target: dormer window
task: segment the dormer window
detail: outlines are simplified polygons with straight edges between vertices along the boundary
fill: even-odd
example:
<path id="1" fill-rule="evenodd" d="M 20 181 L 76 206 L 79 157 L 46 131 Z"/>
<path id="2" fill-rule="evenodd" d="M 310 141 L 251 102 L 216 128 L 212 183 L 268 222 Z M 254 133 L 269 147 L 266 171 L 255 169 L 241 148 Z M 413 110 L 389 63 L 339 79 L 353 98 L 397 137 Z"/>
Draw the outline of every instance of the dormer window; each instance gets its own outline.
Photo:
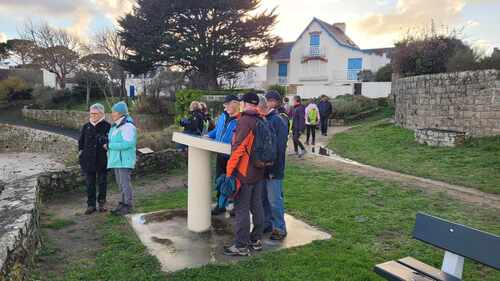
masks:
<path id="1" fill-rule="evenodd" d="M 313 56 L 320 56 L 320 33 L 311 33 L 310 36 L 310 55 Z"/>

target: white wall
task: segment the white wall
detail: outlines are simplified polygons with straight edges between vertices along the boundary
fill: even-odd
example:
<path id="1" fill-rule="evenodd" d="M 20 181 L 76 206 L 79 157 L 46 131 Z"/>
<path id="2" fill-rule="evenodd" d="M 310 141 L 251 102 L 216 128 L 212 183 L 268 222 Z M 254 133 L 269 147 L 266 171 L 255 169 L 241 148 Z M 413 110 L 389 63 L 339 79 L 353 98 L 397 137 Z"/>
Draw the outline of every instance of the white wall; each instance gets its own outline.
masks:
<path id="1" fill-rule="evenodd" d="M 130 86 L 133 85 L 135 86 L 135 96 L 138 96 L 143 94 L 144 92 L 144 88 L 150 80 L 150 78 L 127 78 L 125 82 L 126 92 L 127 90 L 127 95 L 130 96 Z"/>
<path id="2" fill-rule="evenodd" d="M 43 86 L 46 87 L 57 88 L 57 86 L 56 75 L 44 69 L 42 69 L 43 81 Z"/>
<path id="3" fill-rule="evenodd" d="M 391 91 L 391 82 L 363 82 L 362 85 L 362 95 L 367 97 L 374 98 L 384 97 L 388 97 Z"/>

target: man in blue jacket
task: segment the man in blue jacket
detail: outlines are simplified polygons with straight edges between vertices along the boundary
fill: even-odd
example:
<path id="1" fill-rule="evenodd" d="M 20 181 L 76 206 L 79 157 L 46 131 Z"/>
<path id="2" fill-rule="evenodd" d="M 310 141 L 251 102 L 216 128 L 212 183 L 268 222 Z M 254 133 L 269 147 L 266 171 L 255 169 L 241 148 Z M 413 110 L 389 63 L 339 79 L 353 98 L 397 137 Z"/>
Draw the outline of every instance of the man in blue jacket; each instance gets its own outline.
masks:
<path id="1" fill-rule="evenodd" d="M 287 233 L 284 217 L 285 211 L 284 207 L 283 188 L 283 184 L 285 165 L 285 159 L 288 137 L 288 118 L 285 114 L 281 113 L 282 99 L 279 93 L 274 91 L 270 91 L 265 96 L 269 110 L 266 119 L 273 128 L 276 135 L 277 156 L 273 165 L 267 170 L 266 185 L 267 197 L 264 198 L 265 220 L 265 227 L 271 227 L 272 232 L 270 238 L 272 240 L 282 240 L 286 237 Z"/>
<path id="2" fill-rule="evenodd" d="M 237 124 L 237 118 L 239 114 L 240 101 L 238 97 L 234 95 L 229 95 L 225 97 L 224 104 L 224 111 L 219 117 L 217 121 L 216 126 L 212 131 L 208 132 L 208 137 L 217 141 L 229 144 L 231 144 L 233 134 Z M 216 160 L 216 179 L 222 174 L 226 173 L 226 167 L 229 156 L 222 154 L 218 154 Z M 216 206 L 212 211 L 212 215 L 218 215 L 226 211 L 224 207 Z M 219 200 L 219 192 L 217 192 L 217 203 Z"/>

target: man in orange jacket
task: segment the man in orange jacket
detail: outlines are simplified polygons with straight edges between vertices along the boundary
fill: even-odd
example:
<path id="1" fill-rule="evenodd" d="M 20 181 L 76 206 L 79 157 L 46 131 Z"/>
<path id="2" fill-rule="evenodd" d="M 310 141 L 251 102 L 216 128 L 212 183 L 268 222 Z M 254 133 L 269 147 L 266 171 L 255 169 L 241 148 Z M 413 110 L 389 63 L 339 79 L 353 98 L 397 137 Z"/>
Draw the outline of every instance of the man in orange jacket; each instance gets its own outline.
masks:
<path id="1" fill-rule="evenodd" d="M 257 121 L 259 117 L 258 109 L 259 99 L 258 95 L 254 93 L 247 93 L 242 98 L 243 111 L 237 125 L 232 142 L 232 152 L 227 164 L 226 175 L 230 176 L 234 176 L 241 182 L 241 186 L 235 202 L 235 237 L 234 244 L 224 248 L 224 254 L 231 256 L 245 256 L 249 255 L 249 248 L 256 251 L 262 250 L 262 244 L 264 212 L 262 202 L 262 198 L 264 174 L 264 169 L 255 167 L 252 163 L 252 150 L 255 137 L 255 129 Z M 250 234 L 250 212 L 252 213 L 253 222 L 254 228 Z"/>

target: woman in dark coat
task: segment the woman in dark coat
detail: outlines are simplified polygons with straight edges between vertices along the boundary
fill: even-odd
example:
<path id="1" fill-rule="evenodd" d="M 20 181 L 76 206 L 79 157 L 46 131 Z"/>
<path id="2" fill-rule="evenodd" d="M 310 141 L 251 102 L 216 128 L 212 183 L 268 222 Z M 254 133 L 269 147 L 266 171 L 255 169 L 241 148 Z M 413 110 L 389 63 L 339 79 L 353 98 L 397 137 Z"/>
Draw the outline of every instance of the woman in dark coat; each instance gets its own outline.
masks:
<path id="1" fill-rule="evenodd" d="M 104 147 L 108 142 L 108 135 L 111 125 L 105 119 L 104 107 L 100 104 L 95 104 L 90 107 L 90 115 L 89 122 L 83 126 L 79 140 L 79 160 L 81 168 L 86 177 L 87 197 L 87 209 L 84 214 L 92 214 L 97 210 L 96 205 L 96 200 L 99 205 L 99 212 L 103 212 L 107 211 L 105 206 L 106 202 L 107 184 L 107 153 Z M 99 186 L 98 195 L 96 195 L 96 182 Z"/>

